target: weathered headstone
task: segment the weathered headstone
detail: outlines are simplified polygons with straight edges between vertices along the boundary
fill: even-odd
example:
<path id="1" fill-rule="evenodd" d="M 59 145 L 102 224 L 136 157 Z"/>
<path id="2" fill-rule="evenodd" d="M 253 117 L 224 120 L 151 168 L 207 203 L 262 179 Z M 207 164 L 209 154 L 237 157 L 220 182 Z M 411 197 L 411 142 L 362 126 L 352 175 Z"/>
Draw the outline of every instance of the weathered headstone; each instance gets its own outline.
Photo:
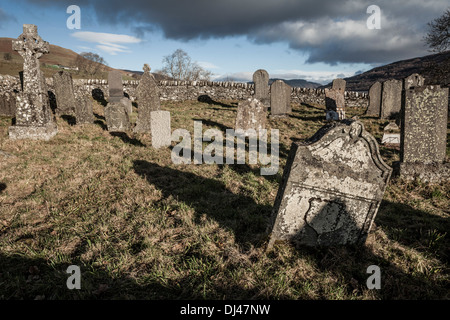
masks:
<path id="1" fill-rule="evenodd" d="M 76 124 L 92 124 L 94 121 L 94 119 L 92 101 L 89 96 L 84 95 L 77 98 L 76 111 Z"/>
<path id="2" fill-rule="evenodd" d="M 281 80 L 276 80 L 271 84 L 270 89 L 270 97 L 271 117 L 284 117 L 291 113 L 291 87 Z"/>
<path id="3" fill-rule="evenodd" d="M 56 112 L 57 115 L 75 115 L 76 103 L 75 95 L 74 94 L 73 83 L 71 74 L 64 70 L 58 72 L 53 75 L 53 82 L 55 90 L 56 102 L 57 107 Z"/>
<path id="4" fill-rule="evenodd" d="M 267 114 L 266 109 L 263 103 L 256 99 L 249 98 L 247 100 L 239 102 L 237 112 L 235 126 L 235 131 L 240 129 L 244 130 L 253 129 L 257 132 L 261 129 L 265 129 Z"/>
<path id="5" fill-rule="evenodd" d="M 450 181 L 450 163 L 445 163 L 446 155 L 447 133 L 448 101 L 449 89 L 435 85 L 433 86 L 424 86 L 406 90 L 405 95 L 405 103 L 403 109 L 401 136 L 401 151 L 400 176 L 407 180 L 412 180 L 418 178 L 424 181 L 433 182 Z"/>
<path id="6" fill-rule="evenodd" d="M 403 90 L 408 90 L 416 87 L 420 87 L 424 85 L 425 81 L 425 78 L 420 75 L 416 73 L 415 73 L 403 79 Z"/>
<path id="7" fill-rule="evenodd" d="M 391 122 L 384 128 L 384 132 L 381 143 L 385 145 L 392 146 L 400 146 L 400 128 L 394 123 L 396 122 Z"/>
<path id="8" fill-rule="evenodd" d="M 121 71 L 113 70 L 108 72 L 108 77 L 109 97 L 108 102 L 120 102 L 120 101 L 124 96 L 123 91 L 122 76 L 120 72 Z"/>
<path id="9" fill-rule="evenodd" d="M 108 131 L 117 132 L 122 132 L 126 131 L 130 129 L 130 121 L 128 113 L 125 106 L 120 102 L 111 102 L 113 103 L 108 103 L 104 110 L 107 127 Z"/>
<path id="10" fill-rule="evenodd" d="M 44 76 L 40 69 L 40 64 L 38 59 L 45 53 L 49 53 L 49 42 L 43 41 L 37 32 L 37 26 L 29 24 L 23 24 L 23 32 L 16 40 L 12 41 L 12 48 L 20 54 L 24 58 L 23 85 L 23 91 L 17 95 L 16 106 L 16 122 L 14 126 L 9 127 L 9 135 L 10 139 L 25 139 L 48 140 L 57 133 L 57 127 L 50 107 L 48 94 Z"/>
<path id="11" fill-rule="evenodd" d="M 129 115 L 133 114 L 132 113 L 132 101 L 127 97 L 123 97 L 120 101 L 126 108 Z"/>
<path id="12" fill-rule="evenodd" d="M 260 70 L 255 71 L 253 75 L 254 89 L 254 97 L 264 104 L 267 108 L 270 107 L 269 84 L 269 75 L 267 71 L 262 69 L 258 69 Z"/>
<path id="13" fill-rule="evenodd" d="M 326 118 L 326 120 L 340 120 L 345 119 L 345 95 L 346 81 L 342 79 L 334 79 L 331 89 L 325 89 Z"/>
<path id="14" fill-rule="evenodd" d="M 151 120 L 150 114 L 152 111 L 156 111 L 160 110 L 160 93 L 156 81 L 154 77 L 150 72 L 150 68 L 146 63 L 143 68 L 144 72 L 137 88 L 138 115 L 136 125 L 134 132 L 151 132 Z"/>
<path id="15" fill-rule="evenodd" d="M 370 87 L 369 92 L 369 105 L 365 115 L 369 116 L 380 117 L 381 105 L 382 85 L 381 83 L 377 81 Z"/>
<path id="16" fill-rule="evenodd" d="M 401 110 L 402 100 L 402 81 L 393 79 L 383 82 L 382 89 L 382 94 L 381 111 L 380 116 L 384 119 L 388 119 L 399 114 Z"/>
<path id="17" fill-rule="evenodd" d="M 13 117 L 15 116 L 16 106 L 16 97 L 14 94 L 10 93 L 6 93 L 2 95 L 0 95 L 0 116 Z"/>
<path id="18" fill-rule="evenodd" d="M 274 206 L 272 230 L 269 245 L 269 249 L 278 240 L 291 241 L 297 245 L 316 246 L 359 244 L 364 243 L 375 217 L 392 171 L 383 161 L 379 153 L 376 140 L 365 130 L 361 122 L 352 120 L 344 120 L 339 122 L 333 122 L 323 127 L 311 138 L 303 142 L 296 142 L 292 144 Z"/>
<path id="19" fill-rule="evenodd" d="M 169 111 L 164 111 L 161 110 L 157 111 L 150 111 L 151 119 L 152 148 L 156 148 L 167 147 L 171 145 L 171 120 Z"/>

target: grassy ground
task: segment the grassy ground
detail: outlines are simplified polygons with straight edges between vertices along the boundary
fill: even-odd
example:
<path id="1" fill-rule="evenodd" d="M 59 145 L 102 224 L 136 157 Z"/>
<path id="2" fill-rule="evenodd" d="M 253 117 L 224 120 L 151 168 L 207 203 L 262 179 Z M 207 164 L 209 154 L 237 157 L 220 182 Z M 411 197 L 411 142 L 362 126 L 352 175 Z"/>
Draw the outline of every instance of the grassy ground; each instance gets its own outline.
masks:
<path id="1" fill-rule="evenodd" d="M 59 133 L 50 141 L 11 141 L 7 139 L 8 118 L 0 118 L 0 219 L 0 299 L 443 299 L 449 299 L 449 200 L 450 184 L 429 185 L 418 182 L 406 183 L 392 179 L 366 243 L 363 247 L 341 247 L 310 249 L 296 249 L 287 244 L 278 244 L 273 251 L 264 251 L 267 240 L 266 229 L 291 141 L 309 137 L 324 124 L 324 106 L 293 105 L 293 114 L 288 119 L 269 120 L 268 127 L 280 129 L 280 169 L 276 176 L 260 176 L 258 165 L 176 165 L 171 162 L 170 149 L 153 150 L 150 135 L 130 133 L 114 136 L 106 131 L 102 107 L 95 103 L 96 124 L 71 127 L 65 120 L 58 118 Z M 224 101 L 213 104 L 194 102 L 162 102 L 162 109 L 172 112 L 172 129 L 185 128 L 193 134 L 193 120 L 203 120 L 203 130 L 233 128 L 237 102 Z M 381 290 L 369 290 L 366 285 L 367 269 L 372 264 L 381 268 Z M 81 269 L 81 290 L 67 290 L 68 265 L 78 265 Z M 379 140 L 386 121 L 360 117 L 366 128 Z M 399 159 L 399 150 L 380 147 L 383 158 L 389 164 Z M 360 115 L 364 110 L 350 109 L 348 115 Z"/>

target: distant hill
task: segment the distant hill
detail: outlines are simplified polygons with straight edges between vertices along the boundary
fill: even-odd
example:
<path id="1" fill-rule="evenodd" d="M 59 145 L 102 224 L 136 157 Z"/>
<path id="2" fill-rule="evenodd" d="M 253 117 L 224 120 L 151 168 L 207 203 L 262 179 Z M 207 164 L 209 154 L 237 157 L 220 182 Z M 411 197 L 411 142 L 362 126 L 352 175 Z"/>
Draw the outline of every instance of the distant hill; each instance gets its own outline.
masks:
<path id="1" fill-rule="evenodd" d="M 450 82 L 448 75 L 450 74 L 450 51 L 399 61 L 372 69 L 368 71 L 351 77 L 345 78 L 347 85 L 346 87 L 348 91 L 368 91 L 371 85 L 377 81 L 383 82 L 384 80 L 395 79 L 400 80 L 414 73 L 418 73 L 425 77 L 426 83 L 441 84 L 446 84 Z M 331 83 L 320 87 L 321 88 L 331 87 Z M 447 74 L 446 79 L 444 74 Z"/>
<path id="2" fill-rule="evenodd" d="M 278 80 L 282 80 L 287 84 L 292 87 L 307 88 L 317 88 L 321 86 L 321 84 L 307 81 L 308 80 L 300 79 L 293 79 L 289 80 L 281 79 L 273 78 L 275 79 L 269 79 L 269 85 L 273 83 L 274 81 Z"/>

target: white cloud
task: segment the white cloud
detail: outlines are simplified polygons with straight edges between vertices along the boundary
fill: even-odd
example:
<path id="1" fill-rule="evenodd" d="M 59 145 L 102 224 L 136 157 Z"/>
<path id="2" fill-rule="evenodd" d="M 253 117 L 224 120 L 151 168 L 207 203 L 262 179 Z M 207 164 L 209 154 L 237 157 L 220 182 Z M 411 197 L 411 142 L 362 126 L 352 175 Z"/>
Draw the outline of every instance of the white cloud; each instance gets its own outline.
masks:
<path id="1" fill-rule="evenodd" d="M 204 61 L 197 61 L 197 64 L 201 67 L 205 69 L 219 69 L 221 68 L 217 66 L 212 63 Z"/>
<path id="2" fill-rule="evenodd" d="M 83 31 L 81 32 L 75 32 L 70 35 L 80 40 L 88 42 L 97 43 L 96 48 L 106 52 L 112 55 L 116 55 L 119 53 L 130 53 L 129 48 L 121 44 L 129 44 L 140 43 L 142 40 L 133 36 L 121 34 L 102 33 L 96 32 Z"/>

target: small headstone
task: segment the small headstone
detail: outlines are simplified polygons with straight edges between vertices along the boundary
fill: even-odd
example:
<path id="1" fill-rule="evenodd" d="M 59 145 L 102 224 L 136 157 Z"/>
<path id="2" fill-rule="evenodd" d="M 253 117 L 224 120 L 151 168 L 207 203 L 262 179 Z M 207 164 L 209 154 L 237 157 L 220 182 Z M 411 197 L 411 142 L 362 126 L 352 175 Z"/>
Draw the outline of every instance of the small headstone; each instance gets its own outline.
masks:
<path id="1" fill-rule="evenodd" d="M 257 99 L 264 104 L 267 108 L 270 107 L 269 84 L 269 75 L 267 71 L 262 69 L 258 69 L 260 70 L 255 71 L 253 75 L 254 89 L 254 98 Z"/>
<path id="2" fill-rule="evenodd" d="M 123 90 L 122 76 L 120 71 L 114 70 L 108 72 L 109 97 L 108 102 L 120 102 L 120 100 L 124 97 Z"/>
<path id="3" fill-rule="evenodd" d="M 108 103 L 104 110 L 107 127 L 108 131 L 117 132 L 122 132 L 126 131 L 130 129 L 130 121 L 128 113 L 125 106 L 120 102 L 114 102 L 112 103 Z"/>
<path id="4" fill-rule="evenodd" d="M 393 170 L 382 161 L 375 138 L 365 131 L 362 123 L 354 120 L 344 120 L 339 122 L 333 122 L 323 127 L 311 138 L 303 142 L 296 142 L 292 144 L 273 210 L 273 227 L 269 244 L 269 249 L 278 240 L 290 241 L 298 245 L 317 246 L 356 244 L 364 243 L 376 215 L 392 171 Z"/>
<path id="5" fill-rule="evenodd" d="M 392 79 L 394 80 L 388 80 L 383 82 L 382 89 L 382 93 L 381 112 L 380 116 L 384 119 L 388 119 L 399 114 L 401 110 L 402 98 L 402 81 Z"/>
<path id="6" fill-rule="evenodd" d="M 94 119 L 92 101 L 89 96 L 82 96 L 77 99 L 76 110 L 76 124 L 92 124 L 94 121 Z"/>
<path id="7" fill-rule="evenodd" d="M 49 42 L 43 41 L 37 32 L 37 26 L 29 24 L 23 24 L 23 32 L 16 40 L 12 41 L 12 48 L 20 54 L 24 60 L 23 69 L 23 91 L 18 94 L 16 98 L 16 122 L 14 126 L 9 127 L 9 135 L 10 139 L 25 139 L 48 140 L 54 136 L 57 132 L 57 127 L 50 106 L 48 94 L 44 76 L 40 69 L 40 64 L 38 59 L 45 53 L 49 53 Z"/>
<path id="8" fill-rule="evenodd" d="M 388 146 L 400 146 L 400 128 L 394 123 L 396 122 L 391 122 L 384 128 L 384 132 L 381 143 Z"/>
<path id="9" fill-rule="evenodd" d="M 381 105 L 382 85 L 381 83 L 377 81 L 370 87 L 369 92 L 369 105 L 365 115 L 369 116 L 380 117 Z"/>
<path id="10" fill-rule="evenodd" d="M 281 80 L 276 80 L 271 84 L 270 89 L 270 97 L 271 117 L 284 117 L 291 113 L 291 87 Z"/>
<path id="11" fill-rule="evenodd" d="M 267 114 L 266 110 L 265 105 L 258 100 L 250 98 L 244 101 L 239 102 L 237 112 L 235 126 L 235 130 L 241 129 L 245 131 L 249 129 L 253 129 L 257 132 L 261 129 L 265 129 Z"/>
<path id="12" fill-rule="evenodd" d="M 171 145 L 171 120 L 169 111 L 164 111 L 160 110 L 158 111 L 153 111 L 150 113 L 151 117 L 151 125 L 152 143 L 152 147 L 155 148 L 167 147 Z"/>
<path id="13" fill-rule="evenodd" d="M 160 110 L 160 93 L 156 81 L 154 77 L 150 72 L 150 68 L 146 63 L 144 66 L 144 72 L 137 88 L 138 115 L 136 125 L 134 132 L 151 132 L 151 123 L 150 114 L 152 111 L 156 111 Z"/>
<path id="14" fill-rule="evenodd" d="M 56 112 L 57 115 L 75 115 L 76 103 L 73 86 L 72 75 L 66 71 L 63 70 L 58 72 L 53 75 L 53 81 L 55 90 L 56 102 L 57 107 Z"/>

